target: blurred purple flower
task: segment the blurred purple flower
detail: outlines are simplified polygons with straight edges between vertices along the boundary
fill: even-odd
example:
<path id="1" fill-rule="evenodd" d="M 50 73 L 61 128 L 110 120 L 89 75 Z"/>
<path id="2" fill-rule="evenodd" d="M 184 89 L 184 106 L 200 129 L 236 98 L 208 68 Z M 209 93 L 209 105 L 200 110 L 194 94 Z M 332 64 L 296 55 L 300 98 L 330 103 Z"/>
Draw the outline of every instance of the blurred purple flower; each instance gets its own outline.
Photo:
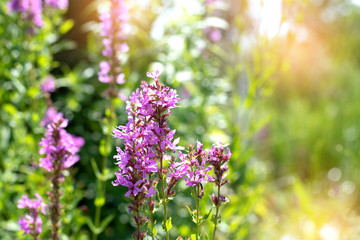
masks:
<path id="1" fill-rule="evenodd" d="M 48 123 L 47 122 L 45 136 L 40 143 L 41 148 L 39 152 L 41 154 L 45 154 L 46 156 L 40 159 L 40 163 L 39 166 L 45 168 L 48 172 L 52 172 L 54 169 L 54 165 L 60 164 L 60 170 L 71 167 L 75 163 L 79 160 L 79 156 L 77 154 L 84 143 L 84 141 L 81 137 L 77 137 L 67 133 L 65 129 L 68 124 L 68 120 L 63 118 L 62 113 L 55 114 L 53 114 L 57 111 L 51 113 L 50 118 L 54 117 L 52 122 Z"/>
<path id="2" fill-rule="evenodd" d="M 51 8 L 56 8 L 64 10 L 68 7 L 68 0 L 45 0 L 45 4 L 48 6 L 53 7 Z"/>
<path id="3" fill-rule="evenodd" d="M 119 52 L 124 53 L 129 51 L 129 47 L 124 41 L 127 37 L 130 32 L 131 28 L 128 22 L 129 19 L 128 8 L 124 2 L 124 0 L 111 0 L 110 9 L 101 14 L 100 19 L 101 34 L 104 38 L 102 42 L 104 46 L 102 53 L 106 60 L 100 63 L 100 72 L 98 73 L 99 81 L 105 83 L 111 83 L 123 84 L 125 81 L 125 75 L 121 72 L 122 70 L 120 66 L 120 60 L 117 56 Z"/>
<path id="4" fill-rule="evenodd" d="M 21 230 L 24 230 L 24 235 L 26 234 L 30 234 L 34 236 L 36 240 L 36 238 L 42 231 L 42 221 L 39 215 L 40 212 L 44 214 L 46 214 L 45 210 L 47 206 L 43 201 L 41 197 L 37 192 L 36 194 L 36 199 L 29 199 L 27 195 L 23 195 L 21 199 L 18 200 L 18 205 L 16 206 L 20 209 L 27 208 L 30 213 L 30 215 L 26 213 L 23 219 L 21 216 L 18 222 Z"/>
<path id="5" fill-rule="evenodd" d="M 62 113 L 58 113 L 55 108 L 51 107 L 49 107 L 46 111 L 45 115 L 43 119 L 40 124 L 41 126 L 45 126 L 49 124 L 50 123 L 54 122 L 55 118 L 61 118 L 63 117 Z"/>
<path id="6" fill-rule="evenodd" d="M 42 92 L 50 92 L 48 93 L 53 92 L 55 91 L 55 78 L 53 76 L 49 75 L 48 76 L 44 78 L 42 82 L 41 87 Z"/>
<path id="7" fill-rule="evenodd" d="M 206 31 L 210 40 L 215 43 L 220 41 L 222 37 L 222 31 L 220 29 L 212 27 L 211 27 L 207 29 L 206 30 Z"/>
<path id="8" fill-rule="evenodd" d="M 24 13 L 26 21 L 27 20 L 29 20 L 33 22 L 37 27 L 41 27 L 43 26 L 42 11 L 42 0 L 10 0 L 8 3 L 9 12 L 17 12 Z"/>
<path id="9" fill-rule="evenodd" d="M 220 143 L 212 145 L 212 149 L 208 151 L 209 154 L 208 163 L 213 166 L 215 177 L 213 180 L 215 182 L 216 186 L 220 186 L 220 187 L 227 183 L 228 181 L 229 180 L 225 179 L 227 175 L 229 170 L 227 164 L 227 163 L 230 159 L 232 154 L 229 148 L 226 148 L 226 154 L 225 151 L 225 146 Z"/>

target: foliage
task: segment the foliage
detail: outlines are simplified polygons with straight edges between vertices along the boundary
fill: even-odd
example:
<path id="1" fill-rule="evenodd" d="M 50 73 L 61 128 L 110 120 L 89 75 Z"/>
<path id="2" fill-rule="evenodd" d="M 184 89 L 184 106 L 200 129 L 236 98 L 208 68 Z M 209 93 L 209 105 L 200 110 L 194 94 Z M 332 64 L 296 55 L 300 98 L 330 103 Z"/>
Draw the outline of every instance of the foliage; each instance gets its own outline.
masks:
<path id="1" fill-rule="evenodd" d="M 214 142 L 228 143 L 233 155 L 229 164 L 231 183 L 220 190 L 230 199 L 220 210 L 221 219 L 216 234 L 224 239 L 327 239 L 328 232 L 339 239 L 355 239 L 359 237 L 358 222 L 358 176 L 360 96 L 359 70 L 359 34 L 360 8 L 355 1 L 282 1 L 280 22 L 275 36 L 263 35 L 261 18 L 267 18 L 259 9 L 266 8 L 266 1 L 203 1 L 150 0 L 146 1 L 127 1 L 132 29 L 126 40 L 130 50 L 120 56 L 122 71 L 125 75 L 125 84 L 121 86 L 121 94 L 126 97 L 139 86 L 146 72 L 158 69 L 162 70 L 162 82 L 177 90 L 181 99 L 181 108 L 174 109 L 168 121 L 171 129 L 176 129 L 182 146 L 199 141 L 208 149 Z M 46 99 L 40 89 L 41 81 L 51 73 L 56 79 L 56 91 L 50 95 L 53 104 L 69 121 L 68 132 L 84 138 L 86 143 L 79 154 L 81 160 L 70 169 L 64 171 L 66 177 L 62 187 L 63 194 L 62 239 L 89 239 L 92 234 L 102 239 L 129 239 L 136 226 L 131 221 L 124 196 L 126 190 L 120 187 L 114 188 L 111 183 L 116 167 L 112 158 L 121 142 L 110 135 L 111 128 L 127 123 L 124 100 L 120 98 L 107 98 L 104 93 L 109 86 L 98 81 L 99 63 L 103 61 L 99 17 L 104 1 L 70 1 L 69 10 L 43 11 L 44 27 L 30 30 L 33 26 L 19 13 L 9 13 L 5 0 L 0 0 L 0 145 L 0 227 L 1 239 L 24 239 L 17 223 L 23 212 L 15 207 L 18 200 L 25 193 L 32 199 L 37 191 L 46 200 L 50 185 L 46 183 L 48 177 L 38 166 L 40 157 L 38 144 L 45 131 L 40 125 L 47 107 Z M 187 210 L 187 206 L 196 206 L 196 200 L 191 198 L 191 190 L 180 181 L 175 199 L 168 202 L 168 216 L 172 216 L 170 239 L 192 237 L 194 210 Z M 198 210 L 203 217 L 199 232 L 212 233 L 213 227 L 210 217 L 216 212 L 209 197 L 217 189 L 208 186 Z M 165 236 L 161 229 L 162 209 L 154 213 L 155 225 L 153 231 L 162 240 Z M 215 30 L 222 35 L 216 39 L 210 34 Z M 98 207 L 102 209 L 96 224 L 96 212 Z M 51 234 L 46 230 L 42 236 L 45 240 Z M 51 222 L 44 222 L 43 227 L 49 229 Z"/>

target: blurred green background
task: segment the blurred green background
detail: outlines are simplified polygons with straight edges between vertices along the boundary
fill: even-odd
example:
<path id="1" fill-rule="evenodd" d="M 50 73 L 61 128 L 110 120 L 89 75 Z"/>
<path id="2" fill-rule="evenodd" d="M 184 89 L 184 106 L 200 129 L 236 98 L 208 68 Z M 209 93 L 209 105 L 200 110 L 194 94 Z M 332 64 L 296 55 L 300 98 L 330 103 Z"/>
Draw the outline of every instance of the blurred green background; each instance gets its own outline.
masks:
<path id="1" fill-rule="evenodd" d="M 121 57 L 126 83 L 121 90 L 126 97 L 138 87 L 148 71 L 158 69 L 162 70 L 161 81 L 177 90 L 181 99 L 181 108 L 175 109 L 169 121 L 171 128 L 176 129 L 182 146 L 201 140 L 208 148 L 215 142 L 229 143 L 233 154 L 230 165 L 231 184 L 223 190 L 230 200 L 222 212 L 222 222 L 219 228 L 221 239 L 338 240 L 360 240 L 359 192 L 360 120 L 360 0 L 216 0 L 210 3 L 200 0 L 140 0 L 126 2 L 130 8 L 131 35 L 126 39 L 131 51 Z M 63 239 L 90 239 L 94 230 L 89 222 L 94 218 L 96 201 L 101 201 L 92 161 L 100 165 L 106 151 L 112 151 L 107 158 L 110 175 L 116 170 L 112 157 L 120 142 L 104 143 L 109 131 L 106 122 L 105 110 L 109 104 L 103 93 L 107 86 L 97 80 L 102 49 L 98 16 L 107 1 L 71 0 L 68 11 L 43 12 L 45 26 L 30 36 L 24 29 L 30 27 L 17 13 L 8 14 L 5 0 L 0 1 L 0 239 L 29 239 L 21 235 L 16 222 L 23 212 L 16 208 L 16 203 L 22 194 L 39 192 L 45 196 L 49 188 L 43 170 L 36 168 L 40 155 L 38 143 L 45 130 L 39 124 L 46 110 L 45 100 L 39 88 L 42 79 L 49 73 L 55 76 L 57 89 L 52 98 L 54 104 L 70 121 L 68 131 L 85 139 L 86 143 L 80 153 L 81 159 L 67 174 L 64 190 Z M 130 239 L 133 226 L 128 215 L 124 188 L 111 186 L 111 177 L 106 182 L 102 220 L 113 214 L 114 219 L 103 227 L 98 239 Z M 192 204 L 188 189 L 180 183 L 180 192 L 170 206 L 173 219 L 172 238 L 188 236 L 193 226 L 185 206 Z M 119 99 L 114 101 L 116 112 L 116 126 L 126 122 L 124 102 Z M 209 37 L 209 29 L 221 30 L 221 39 L 215 42 Z M 212 207 L 206 198 L 202 205 L 204 214 Z M 213 227 L 203 224 L 204 231 L 209 232 Z M 213 192 L 210 186 L 205 197 Z"/>

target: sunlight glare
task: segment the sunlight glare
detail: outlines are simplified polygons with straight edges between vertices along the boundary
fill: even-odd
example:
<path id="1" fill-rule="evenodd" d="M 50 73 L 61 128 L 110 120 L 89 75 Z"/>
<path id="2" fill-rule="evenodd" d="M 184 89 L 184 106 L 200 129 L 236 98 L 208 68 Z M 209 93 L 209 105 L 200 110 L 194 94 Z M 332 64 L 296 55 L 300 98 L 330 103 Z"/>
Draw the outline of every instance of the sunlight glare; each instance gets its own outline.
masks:
<path id="1" fill-rule="evenodd" d="M 323 240 L 339 240 L 339 230 L 334 227 L 327 224 L 325 224 L 320 230 L 320 235 Z"/>
<path id="2" fill-rule="evenodd" d="M 250 3 L 250 7 L 254 18 L 259 21 L 259 32 L 261 35 L 265 35 L 269 38 L 275 37 L 279 32 L 281 22 L 282 10 L 282 0 L 251 0 Z"/>

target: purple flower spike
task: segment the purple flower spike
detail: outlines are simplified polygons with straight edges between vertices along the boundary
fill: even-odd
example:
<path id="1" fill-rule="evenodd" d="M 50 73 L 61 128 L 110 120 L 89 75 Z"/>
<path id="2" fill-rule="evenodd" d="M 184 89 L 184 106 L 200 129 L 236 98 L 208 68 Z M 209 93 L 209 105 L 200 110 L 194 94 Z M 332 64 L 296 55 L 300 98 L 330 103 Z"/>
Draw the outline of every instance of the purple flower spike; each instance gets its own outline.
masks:
<path id="1" fill-rule="evenodd" d="M 153 212 L 155 203 L 151 198 L 157 193 L 156 186 L 159 181 L 164 185 L 163 175 L 166 171 L 163 167 L 163 162 L 170 158 L 167 154 L 167 150 L 175 151 L 180 148 L 177 145 L 179 141 L 178 139 L 173 140 L 175 131 L 170 129 L 167 122 L 167 117 L 171 114 L 170 109 L 177 107 L 178 100 L 176 91 L 169 88 L 164 85 L 159 83 L 158 79 L 160 75 L 159 71 L 147 75 L 155 79 L 155 84 L 150 84 L 144 81 L 142 82 L 141 87 L 131 94 L 126 104 L 126 109 L 128 116 L 128 120 L 127 124 L 123 126 L 119 126 L 113 130 L 113 136 L 123 140 L 124 149 L 117 147 L 117 153 L 114 157 L 119 168 L 115 174 L 117 178 L 111 183 L 115 186 L 121 185 L 127 188 L 125 196 L 130 198 L 132 201 L 129 208 L 133 218 L 139 229 L 148 220 L 141 215 L 146 198 L 148 201 L 149 211 Z M 163 192 L 163 197 L 168 197 L 175 192 L 170 190 L 174 185 L 182 176 L 180 173 L 174 173 L 171 177 L 170 183 L 165 193 Z M 143 239 L 144 233 L 139 233 L 133 235 L 138 239 Z"/>
<path id="2" fill-rule="evenodd" d="M 47 93 L 45 92 L 51 93 L 49 92 L 54 92 L 55 90 L 55 78 L 53 76 L 49 75 L 46 77 L 45 77 L 42 83 L 41 88 L 42 92 Z"/>
<path id="3" fill-rule="evenodd" d="M 55 8 L 61 9 L 64 10 L 68 7 L 68 0 L 45 0 L 45 4 L 50 7 Z"/>
<path id="4" fill-rule="evenodd" d="M 19 12 L 24 14 L 26 20 L 28 20 L 32 21 L 34 25 L 38 27 L 42 27 L 43 26 L 42 11 L 42 1 L 40 0 L 10 0 L 8 3 L 9 12 Z"/>
<path id="5" fill-rule="evenodd" d="M 147 72 L 146 76 L 154 79 L 154 80 L 158 80 L 161 73 L 160 74 L 159 70 L 158 70 L 151 72 L 152 73 L 148 72 Z"/>
<path id="6" fill-rule="evenodd" d="M 21 230 L 24 230 L 24 235 L 26 234 L 30 234 L 35 237 L 34 238 L 34 239 L 38 239 L 36 238 L 42 231 L 42 221 L 39 215 L 41 211 L 42 214 L 46 214 L 45 210 L 47 206 L 43 201 L 42 197 L 37 193 L 36 194 L 36 199 L 29 199 L 27 195 L 23 195 L 21 199 L 19 199 L 17 207 L 20 209 L 24 209 L 25 207 L 30 213 L 30 215 L 26 213 L 23 219 L 21 216 L 18 222 Z"/>
<path id="7" fill-rule="evenodd" d="M 226 154 L 225 151 L 225 146 L 224 146 L 221 143 L 212 145 L 212 149 L 208 151 L 209 155 L 209 157 L 208 161 L 211 166 L 212 164 L 213 170 L 214 168 L 215 178 L 211 181 L 215 181 L 216 186 L 220 186 L 220 187 L 227 183 L 228 181 L 229 180 L 225 179 L 227 175 L 229 170 L 227 164 L 231 157 L 231 153 L 229 148 L 226 148 Z"/>
<path id="8" fill-rule="evenodd" d="M 74 136 L 66 132 L 65 128 L 67 127 L 68 121 L 67 119 L 64 119 L 61 113 L 57 113 L 53 108 L 49 108 L 50 113 L 44 119 L 42 123 L 47 124 L 47 128 L 45 133 L 45 137 L 39 143 L 41 147 L 39 153 L 41 154 L 45 154 L 45 157 L 41 158 L 39 166 L 45 168 L 48 172 L 52 172 L 57 164 L 59 164 L 60 170 L 71 167 L 75 163 L 79 160 L 79 156 L 77 154 L 84 143 L 84 141 L 82 138 Z"/>
<path id="9" fill-rule="evenodd" d="M 201 198 L 203 195 L 203 184 L 215 179 L 208 174 L 212 170 L 212 166 L 209 166 L 207 159 L 207 152 L 203 148 L 203 144 L 197 141 L 197 145 L 196 149 L 193 145 L 189 145 L 187 150 L 188 154 L 184 155 L 181 151 L 179 155 L 181 162 L 175 164 L 172 166 L 177 168 L 175 172 L 169 174 L 169 176 L 176 175 L 183 176 L 184 180 L 186 181 L 186 185 L 192 187 L 199 186 L 202 191 L 200 192 L 198 197 Z"/>
<path id="10" fill-rule="evenodd" d="M 105 11 L 100 17 L 101 36 L 103 36 L 103 44 L 104 48 L 102 54 L 107 60 L 100 62 L 100 72 L 98 73 L 99 81 L 103 83 L 114 84 L 116 83 L 120 85 L 125 83 L 125 76 L 120 66 L 120 60 L 117 53 L 125 53 L 129 51 L 129 47 L 124 41 L 129 33 L 131 28 L 129 24 L 127 23 L 129 19 L 128 8 L 124 2 L 124 0 L 110 0 L 111 5 L 110 8 Z M 114 89 L 110 89 L 108 94 L 111 96 L 116 97 L 117 95 Z"/>

